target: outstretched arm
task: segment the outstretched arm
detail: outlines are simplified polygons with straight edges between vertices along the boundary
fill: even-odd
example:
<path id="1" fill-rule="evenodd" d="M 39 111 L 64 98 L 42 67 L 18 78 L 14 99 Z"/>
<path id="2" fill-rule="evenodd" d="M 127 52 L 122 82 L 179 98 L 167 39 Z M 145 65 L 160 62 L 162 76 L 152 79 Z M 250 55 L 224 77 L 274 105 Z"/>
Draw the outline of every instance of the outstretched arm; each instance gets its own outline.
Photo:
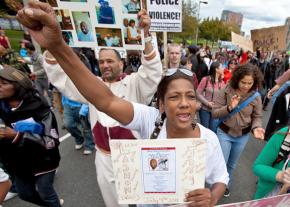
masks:
<path id="1" fill-rule="evenodd" d="M 18 11 L 17 18 L 24 26 L 28 28 L 31 35 L 40 45 L 42 47 L 50 51 L 62 68 L 72 80 L 82 95 L 99 110 L 107 114 L 123 124 L 128 124 L 133 118 L 133 107 L 131 103 L 117 97 L 113 94 L 105 84 L 91 73 L 71 49 L 63 40 L 59 26 L 56 21 L 54 12 L 51 6 L 45 3 L 34 1 L 29 1 L 28 6 L 25 8 Z"/>

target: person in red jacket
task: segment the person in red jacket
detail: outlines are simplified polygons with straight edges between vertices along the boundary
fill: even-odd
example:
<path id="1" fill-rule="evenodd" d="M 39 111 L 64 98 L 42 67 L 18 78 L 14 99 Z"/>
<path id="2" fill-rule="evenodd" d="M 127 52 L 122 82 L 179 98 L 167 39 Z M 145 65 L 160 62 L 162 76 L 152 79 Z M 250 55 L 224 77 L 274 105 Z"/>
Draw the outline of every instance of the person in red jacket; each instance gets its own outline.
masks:
<path id="1" fill-rule="evenodd" d="M 228 66 L 225 70 L 224 68 L 224 77 L 223 79 L 225 84 L 227 84 L 229 80 L 230 80 L 232 76 L 232 72 L 236 69 L 237 65 L 237 61 L 235 59 L 231 59 L 228 63 Z"/>
<path id="2" fill-rule="evenodd" d="M 1 45 L 5 48 L 7 48 L 5 49 L 11 48 L 10 42 L 9 39 L 5 34 L 4 30 L 0 27 L 0 45 Z"/>

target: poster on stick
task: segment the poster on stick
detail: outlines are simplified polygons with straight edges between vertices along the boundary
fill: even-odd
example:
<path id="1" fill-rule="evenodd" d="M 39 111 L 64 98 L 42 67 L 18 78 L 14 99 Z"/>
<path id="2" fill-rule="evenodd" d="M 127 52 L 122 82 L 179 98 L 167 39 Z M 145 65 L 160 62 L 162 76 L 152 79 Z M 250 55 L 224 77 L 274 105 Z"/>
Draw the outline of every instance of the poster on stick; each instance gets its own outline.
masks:
<path id="1" fill-rule="evenodd" d="M 233 32 L 231 32 L 231 36 L 232 42 L 235 46 L 236 45 L 241 48 L 245 51 L 249 51 L 253 52 L 253 42 L 251 40 L 244 37 L 240 35 Z"/>
<path id="2" fill-rule="evenodd" d="M 63 36 L 68 45 L 75 47 L 87 47 L 94 48 L 98 47 L 103 48 L 113 48 L 120 49 L 122 48 L 130 50 L 144 50 L 144 35 L 143 31 L 139 26 L 139 21 L 136 14 L 143 8 L 143 1 L 139 0 L 40 0 L 49 4 L 54 8 L 56 19 L 60 25 Z"/>
<path id="3" fill-rule="evenodd" d="M 255 51 L 257 48 L 261 48 L 264 51 L 273 51 L 282 50 L 282 51 L 286 49 L 286 40 L 287 30 L 287 26 L 279 26 L 275 27 L 265 28 L 261 29 L 251 30 L 251 38 L 253 42 L 253 47 Z"/>
<path id="4" fill-rule="evenodd" d="M 147 7 L 149 14 L 151 18 L 151 27 L 150 31 L 161 32 L 181 32 L 182 30 L 182 0 L 147 0 Z"/>

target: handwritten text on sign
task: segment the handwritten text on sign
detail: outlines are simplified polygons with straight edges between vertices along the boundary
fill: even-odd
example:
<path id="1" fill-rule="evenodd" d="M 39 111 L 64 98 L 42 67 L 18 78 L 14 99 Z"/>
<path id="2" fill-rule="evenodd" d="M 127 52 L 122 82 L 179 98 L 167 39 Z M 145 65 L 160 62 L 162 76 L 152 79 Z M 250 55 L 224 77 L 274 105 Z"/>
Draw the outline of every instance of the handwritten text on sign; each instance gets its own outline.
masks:
<path id="1" fill-rule="evenodd" d="M 157 203 L 170 204 L 183 203 L 185 193 L 195 189 L 204 187 L 205 177 L 205 157 L 206 141 L 203 139 L 179 139 L 151 140 L 111 140 L 110 145 L 114 172 L 116 183 L 116 187 L 120 204 L 159 204 Z"/>

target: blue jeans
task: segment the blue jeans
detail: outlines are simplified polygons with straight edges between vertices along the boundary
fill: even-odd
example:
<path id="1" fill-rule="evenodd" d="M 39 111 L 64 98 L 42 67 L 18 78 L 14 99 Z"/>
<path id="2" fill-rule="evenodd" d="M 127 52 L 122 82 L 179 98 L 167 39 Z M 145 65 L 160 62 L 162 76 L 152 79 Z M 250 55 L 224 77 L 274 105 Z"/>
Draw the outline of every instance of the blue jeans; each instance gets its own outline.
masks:
<path id="1" fill-rule="evenodd" d="M 221 147 L 224 157 L 225 161 L 227 165 L 227 170 L 229 174 L 230 180 L 228 185 L 229 187 L 232 181 L 233 172 L 242 153 L 247 143 L 250 136 L 250 134 L 248 133 L 244 135 L 238 137 L 234 137 L 225 133 L 224 131 L 219 128 L 217 128 L 217 134 Z"/>
<path id="2" fill-rule="evenodd" d="M 95 145 L 94 144 L 90 127 L 90 124 L 88 127 L 88 123 L 81 121 L 79 113 L 81 107 L 73 107 L 66 104 L 63 105 L 64 113 L 64 124 L 69 133 L 74 137 L 75 141 L 75 143 L 79 145 L 84 144 L 84 148 L 88 150 L 93 150 Z"/>
<path id="3" fill-rule="evenodd" d="M 88 116 L 80 116 L 80 121 L 82 125 L 83 131 L 82 130 L 83 134 L 83 135 L 85 139 L 84 141 L 84 145 L 85 149 L 92 150 L 92 152 L 95 148 L 95 145 L 93 141 L 92 130 L 91 132 L 91 127 L 90 123 L 88 119 Z"/>
<path id="4" fill-rule="evenodd" d="M 18 194 L 21 199 L 31 203 L 33 203 L 40 206 L 51 207 L 61 207 L 60 203 L 59 198 L 53 187 L 53 183 L 55 172 L 55 171 L 47 173 L 38 176 L 34 176 L 28 177 L 23 178 L 18 176 L 15 176 L 15 183 Z"/>
<path id="5" fill-rule="evenodd" d="M 201 124 L 205 127 L 215 132 L 216 134 L 216 127 L 218 120 L 219 119 L 216 119 L 212 118 L 212 116 L 211 112 L 206 110 L 202 108 L 199 111 L 199 115 Z"/>

